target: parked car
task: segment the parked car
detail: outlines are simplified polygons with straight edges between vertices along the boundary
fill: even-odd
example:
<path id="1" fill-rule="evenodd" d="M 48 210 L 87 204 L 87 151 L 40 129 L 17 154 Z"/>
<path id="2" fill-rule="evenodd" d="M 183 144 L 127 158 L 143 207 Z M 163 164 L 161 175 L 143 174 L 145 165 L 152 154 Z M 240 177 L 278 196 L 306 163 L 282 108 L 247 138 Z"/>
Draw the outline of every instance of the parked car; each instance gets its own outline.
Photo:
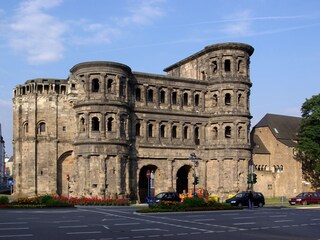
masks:
<path id="1" fill-rule="evenodd" d="M 249 192 L 241 192 L 226 200 L 226 203 L 230 203 L 232 205 L 241 207 L 244 206 L 248 206 L 249 198 Z M 253 192 L 253 196 L 254 198 L 253 202 L 254 206 L 263 207 L 265 204 L 265 199 L 263 194 L 259 192 Z"/>
<path id="2" fill-rule="evenodd" d="M 289 204 L 291 205 L 302 204 L 300 205 L 316 204 L 320 204 L 320 192 L 303 192 L 294 197 L 289 199 Z"/>
<path id="3" fill-rule="evenodd" d="M 168 201 L 181 202 L 181 200 L 178 193 L 174 192 L 162 192 L 158 194 L 153 198 L 149 200 L 150 199 L 147 199 L 147 203 L 157 204 L 158 203 L 161 201 Z"/>

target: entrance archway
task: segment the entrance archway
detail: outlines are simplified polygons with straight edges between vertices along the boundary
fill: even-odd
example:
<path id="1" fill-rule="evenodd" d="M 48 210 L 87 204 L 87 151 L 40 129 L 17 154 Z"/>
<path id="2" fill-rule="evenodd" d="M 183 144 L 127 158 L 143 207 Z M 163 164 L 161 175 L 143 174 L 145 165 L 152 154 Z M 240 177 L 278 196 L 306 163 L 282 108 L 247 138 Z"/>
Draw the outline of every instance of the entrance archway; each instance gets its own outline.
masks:
<path id="1" fill-rule="evenodd" d="M 140 203 L 144 203 L 146 202 L 146 198 L 148 195 L 148 183 L 147 172 L 149 169 L 151 173 L 152 171 L 155 173 L 157 169 L 157 166 L 153 165 L 148 165 L 143 167 L 142 167 L 139 174 L 139 197 Z"/>
<path id="2" fill-rule="evenodd" d="M 187 165 L 183 165 L 177 172 L 177 178 L 176 185 L 176 189 L 178 193 L 182 193 L 184 189 L 185 190 L 188 192 L 189 187 L 188 184 L 188 177 L 191 167 L 192 166 Z"/>
<path id="3" fill-rule="evenodd" d="M 67 175 L 71 176 L 70 177 L 71 182 L 72 180 L 71 178 L 73 174 L 74 164 L 74 159 L 72 155 L 72 151 L 70 151 L 65 153 L 59 158 L 57 165 L 57 194 L 61 196 L 67 196 L 68 194 L 68 188 Z"/>

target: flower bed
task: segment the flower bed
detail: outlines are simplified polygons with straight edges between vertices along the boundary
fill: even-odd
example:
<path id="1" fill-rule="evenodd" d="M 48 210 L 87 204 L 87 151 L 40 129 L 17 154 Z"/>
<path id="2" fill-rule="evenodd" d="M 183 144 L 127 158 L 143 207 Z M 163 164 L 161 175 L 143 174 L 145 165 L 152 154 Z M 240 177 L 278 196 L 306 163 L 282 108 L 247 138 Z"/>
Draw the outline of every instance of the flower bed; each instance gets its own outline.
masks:
<path id="1" fill-rule="evenodd" d="M 129 199 L 111 199 L 89 198 L 84 197 L 80 198 L 70 198 L 58 196 L 44 195 L 39 196 L 26 198 L 19 198 L 15 201 L 9 203 L 9 198 L 5 197 L 0 198 L 0 208 L 37 208 L 60 207 L 73 207 L 76 205 L 82 205 L 89 206 L 87 205 L 102 206 L 125 206 L 130 205 Z"/>

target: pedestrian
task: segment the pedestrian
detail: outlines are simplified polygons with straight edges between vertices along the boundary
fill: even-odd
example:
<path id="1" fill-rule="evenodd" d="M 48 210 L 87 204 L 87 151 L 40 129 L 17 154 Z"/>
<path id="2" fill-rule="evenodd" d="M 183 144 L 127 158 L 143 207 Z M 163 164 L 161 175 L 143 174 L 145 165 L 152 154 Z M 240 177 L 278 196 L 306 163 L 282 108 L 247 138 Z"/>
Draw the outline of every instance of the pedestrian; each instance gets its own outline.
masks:
<path id="1" fill-rule="evenodd" d="M 254 197 L 252 191 L 249 191 L 248 196 L 248 208 L 251 209 L 253 208 L 254 202 Z"/>

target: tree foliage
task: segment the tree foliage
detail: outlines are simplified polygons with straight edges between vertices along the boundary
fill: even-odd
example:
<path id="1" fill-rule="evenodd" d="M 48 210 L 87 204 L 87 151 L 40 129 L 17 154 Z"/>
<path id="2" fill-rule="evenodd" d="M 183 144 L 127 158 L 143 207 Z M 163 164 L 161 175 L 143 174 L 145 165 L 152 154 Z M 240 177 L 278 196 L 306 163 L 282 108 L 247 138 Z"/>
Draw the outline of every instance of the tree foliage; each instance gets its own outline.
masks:
<path id="1" fill-rule="evenodd" d="M 311 182 L 313 188 L 320 188 L 320 94 L 311 97 L 310 99 L 306 99 L 301 108 L 302 115 L 302 119 L 299 134 L 299 141 L 297 147 L 297 158 L 301 161 L 303 173 L 307 181 Z"/>

